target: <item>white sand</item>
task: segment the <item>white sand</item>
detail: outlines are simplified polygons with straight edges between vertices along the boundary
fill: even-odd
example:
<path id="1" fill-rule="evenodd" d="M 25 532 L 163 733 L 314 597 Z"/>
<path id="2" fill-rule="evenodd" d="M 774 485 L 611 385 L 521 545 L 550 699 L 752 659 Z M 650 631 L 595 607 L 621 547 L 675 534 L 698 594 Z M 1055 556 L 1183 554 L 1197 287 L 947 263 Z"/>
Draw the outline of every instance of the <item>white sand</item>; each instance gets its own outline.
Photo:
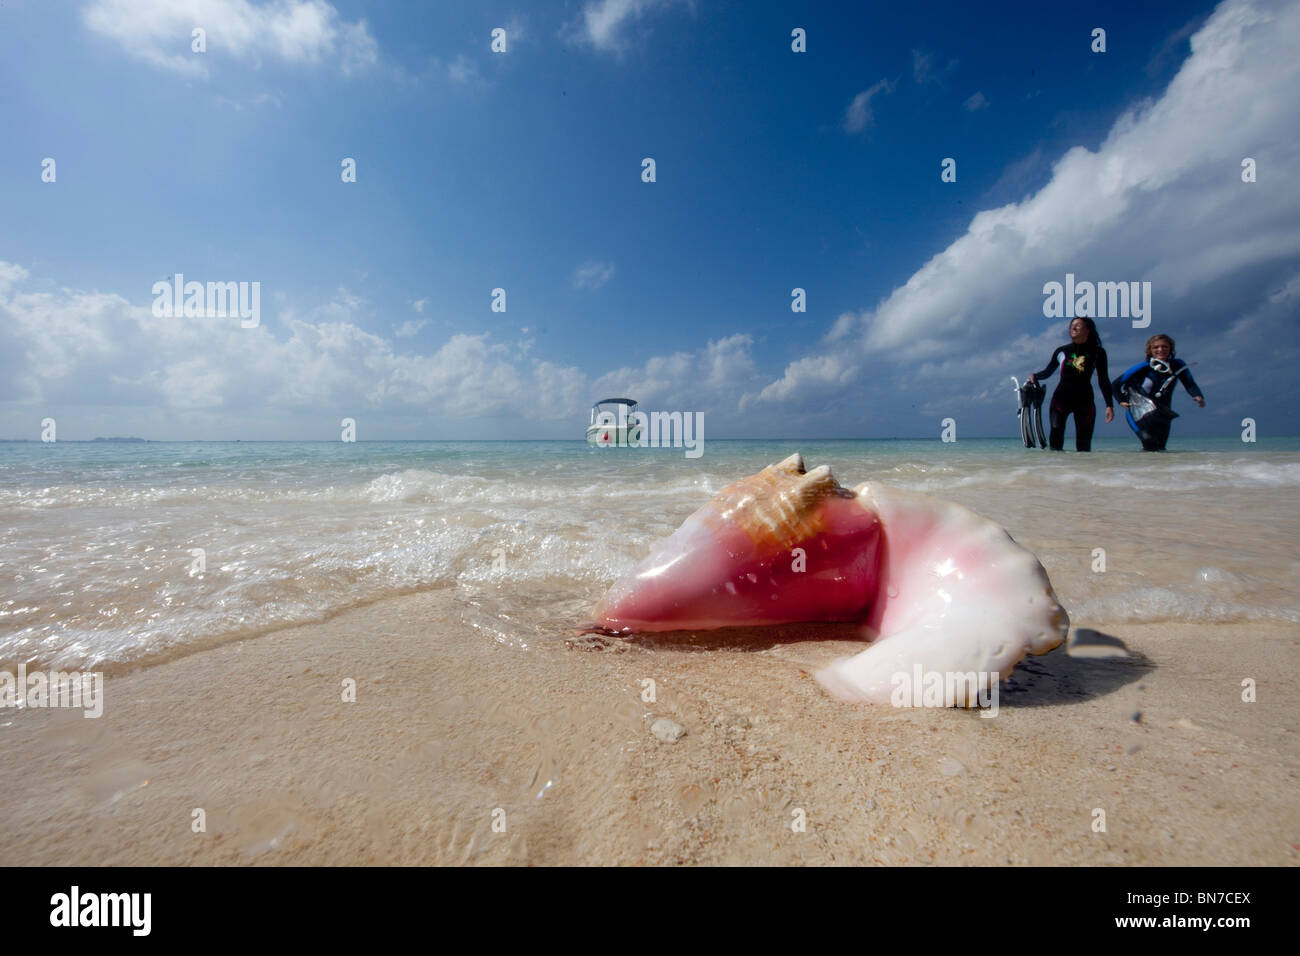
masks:
<path id="1" fill-rule="evenodd" d="M 816 667 L 855 648 L 837 640 L 731 642 L 716 638 L 583 652 L 556 641 L 525 648 L 495 642 L 465 623 L 450 590 L 408 596 L 108 679 L 104 718 L 91 721 L 72 711 L 0 711 L 0 759 L 8 770 L 0 820 L 0 859 L 9 864 L 505 864 L 839 863 L 1247 865 L 1295 863 L 1300 855 L 1295 627 L 1135 625 L 1109 631 L 1135 655 L 1125 661 L 1069 656 L 1062 649 L 1020 667 L 993 720 L 972 712 L 847 706 L 829 698 L 809 675 Z M 650 720 L 662 714 L 686 727 L 686 736 L 669 745 L 649 733 Z M 656 681 L 657 703 L 642 703 L 640 678 Z M 1256 679 L 1258 702 L 1241 702 L 1241 680 Z M 341 681 L 357 680 L 357 703 L 341 701 Z M 206 833 L 192 832 L 193 809 L 206 811 Z M 1105 811 L 1106 832 L 1093 832 L 1095 807 Z M 496 808 L 504 811 L 505 833 L 491 828 Z M 798 809 L 806 816 L 806 833 L 792 830 Z"/>

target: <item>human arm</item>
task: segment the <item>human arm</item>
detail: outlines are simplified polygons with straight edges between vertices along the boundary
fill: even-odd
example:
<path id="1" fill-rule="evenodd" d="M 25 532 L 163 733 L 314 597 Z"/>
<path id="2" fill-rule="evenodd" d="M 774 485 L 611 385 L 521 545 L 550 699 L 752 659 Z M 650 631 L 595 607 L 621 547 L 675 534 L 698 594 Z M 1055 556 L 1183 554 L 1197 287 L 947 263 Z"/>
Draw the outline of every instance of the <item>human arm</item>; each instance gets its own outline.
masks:
<path id="1" fill-rule="evenodd" d="M 1107 357 L 1105 350 L 1099 346 L 1096 350 L 1096 372 L 1105 407 L 1104 420 L 1108 425 L 1114 418 L 1112 386 L 1109 377 Z"/>
<path id="2" fill-rule="evenodd" d="M 1060 362 L 1060 358 L 1064 350 L 1063 347 L 1058 347 L 1053 353 L 1046 367 L 1041 371 L 1034 373 L 1030 373 L 1027 380 L 1033 382 L 1040 378 L 1049 378 L 1059 366 Z"/>
<path id="3" fill-rule="evenodd" d="M 1203 394 L 1191 375 L 1190 368 L 1184 364 L 1178 373 L 1186 390 L 1199 407 L 1205 407 L 1205 400 Z"/>
<path id="4" fill-rule="evenodd" d="M 1104 348 L 1098 347 L 1096 351 L 1096 369 L 1098 381 L 1104 404 L 1107 410 L 1106 422 L 1110 422 L 1113 417 L 1113 401 L 1112 384 L 1109 378 L 1107 355 Z"/>
<path id="5" fill-rule="evenodd" d="M 1126 389 L 1131 380 L 1136 386 L 1149 368 L 1148 362 L 1144 361 L 1135 364 L 1125 371 L 1112 382 L 1112 390 L 1115 395 L 1123 397 L 1126 393 Z M 1129 403 L 1120 398 L 1120 406 L 1128 408 Z"/>

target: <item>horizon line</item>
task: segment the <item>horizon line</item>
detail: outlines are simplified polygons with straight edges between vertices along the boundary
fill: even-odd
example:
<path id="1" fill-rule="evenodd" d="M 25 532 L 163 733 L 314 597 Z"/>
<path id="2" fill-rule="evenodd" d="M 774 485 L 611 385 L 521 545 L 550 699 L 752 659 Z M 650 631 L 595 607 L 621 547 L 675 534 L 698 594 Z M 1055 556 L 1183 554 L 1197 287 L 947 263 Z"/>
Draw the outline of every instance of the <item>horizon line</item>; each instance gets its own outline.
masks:
<path id="1" fill-rule="evenodd" d="M 349 442 L 336 439 L 149 439 L 132 437 L 116 438 L 97 437 L 92 439 L 60 439 L 51 442 L 27 438 L 0 438 L 0 443 L 53 444 L 169 444 L 192 443 L 309 443 L 320 444 L 415 443 L 557 442 L 589 444 L 586 439 L 568 438 L 430 438 L 357 439 Z M 956 444 L 962 441 L 984 440 L 1019 441 L 1019 436 L 997 435 L 978 435 L 946 442 L 933 436 L 821 437 L 753 437 L 709 438 L 704 442 L 819 441 L 937 441 L 942 444 Z M 1129 435 L 1094 436 L 1094 441 L 1125 440 Z M 1190 438 L 1237 438 L 1240 434 L 1236 432 L 1229 435 L 1212 435 L 1186 436 Z M 1300 435 L 1269 435 L 1271 439 L 1300 438 Z M 681 447 L 676 444 L 658 447 Z"/>

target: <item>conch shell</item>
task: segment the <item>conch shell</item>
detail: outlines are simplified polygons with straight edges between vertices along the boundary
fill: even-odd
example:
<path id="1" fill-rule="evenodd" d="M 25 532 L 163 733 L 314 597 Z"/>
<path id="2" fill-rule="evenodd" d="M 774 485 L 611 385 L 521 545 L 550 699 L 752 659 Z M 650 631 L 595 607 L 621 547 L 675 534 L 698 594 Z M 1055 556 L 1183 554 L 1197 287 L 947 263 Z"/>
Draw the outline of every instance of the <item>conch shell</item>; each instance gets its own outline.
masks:
<path id="1" fill-rule="evenodd" d="M 851 491 L 839 485 L 826 465 L 808 471 L 797 454 L 728 486 L 653 547 L 649 556 L 601 599 L 586 630 L 618 634 L 804 622 L 858 622 L 873 644 L 856 656 L 840 659 L 815 675 L 828 691 L 846 701 L 889 702 L 901 674 L 910 678 L 918 664 L 923 673 L 1007 676 L 1026 654 L 1043 654 L 1063 642 L 1069 624 L 1041 564 L 1000 526 L 958 505 L 868 482 Z M 958 703 L 974 704 L 975 687 Z"/>

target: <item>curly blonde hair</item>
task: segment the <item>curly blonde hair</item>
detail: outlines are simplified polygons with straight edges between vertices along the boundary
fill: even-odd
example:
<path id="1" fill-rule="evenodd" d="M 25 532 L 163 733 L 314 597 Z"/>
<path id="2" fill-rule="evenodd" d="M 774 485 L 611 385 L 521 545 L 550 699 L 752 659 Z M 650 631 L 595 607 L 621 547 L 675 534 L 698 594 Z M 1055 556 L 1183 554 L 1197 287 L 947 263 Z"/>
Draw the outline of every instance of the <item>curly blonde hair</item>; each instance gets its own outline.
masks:
<path id="1" fill-rule="evenodd" d="M 1152 358 L 1153 353 L 1152 348 L 1155 343 L 1162 340 L 1168 342 L 1170 349 L 1170 358 L 1173 358 L 1175 354 L 1175 344 L 1173 339 L 1169 335 L 1163 334 L 1158 334 L 1150 337 L 1147 341 L 1145 347 L 1145 352 L 1148 359 Z"/>

